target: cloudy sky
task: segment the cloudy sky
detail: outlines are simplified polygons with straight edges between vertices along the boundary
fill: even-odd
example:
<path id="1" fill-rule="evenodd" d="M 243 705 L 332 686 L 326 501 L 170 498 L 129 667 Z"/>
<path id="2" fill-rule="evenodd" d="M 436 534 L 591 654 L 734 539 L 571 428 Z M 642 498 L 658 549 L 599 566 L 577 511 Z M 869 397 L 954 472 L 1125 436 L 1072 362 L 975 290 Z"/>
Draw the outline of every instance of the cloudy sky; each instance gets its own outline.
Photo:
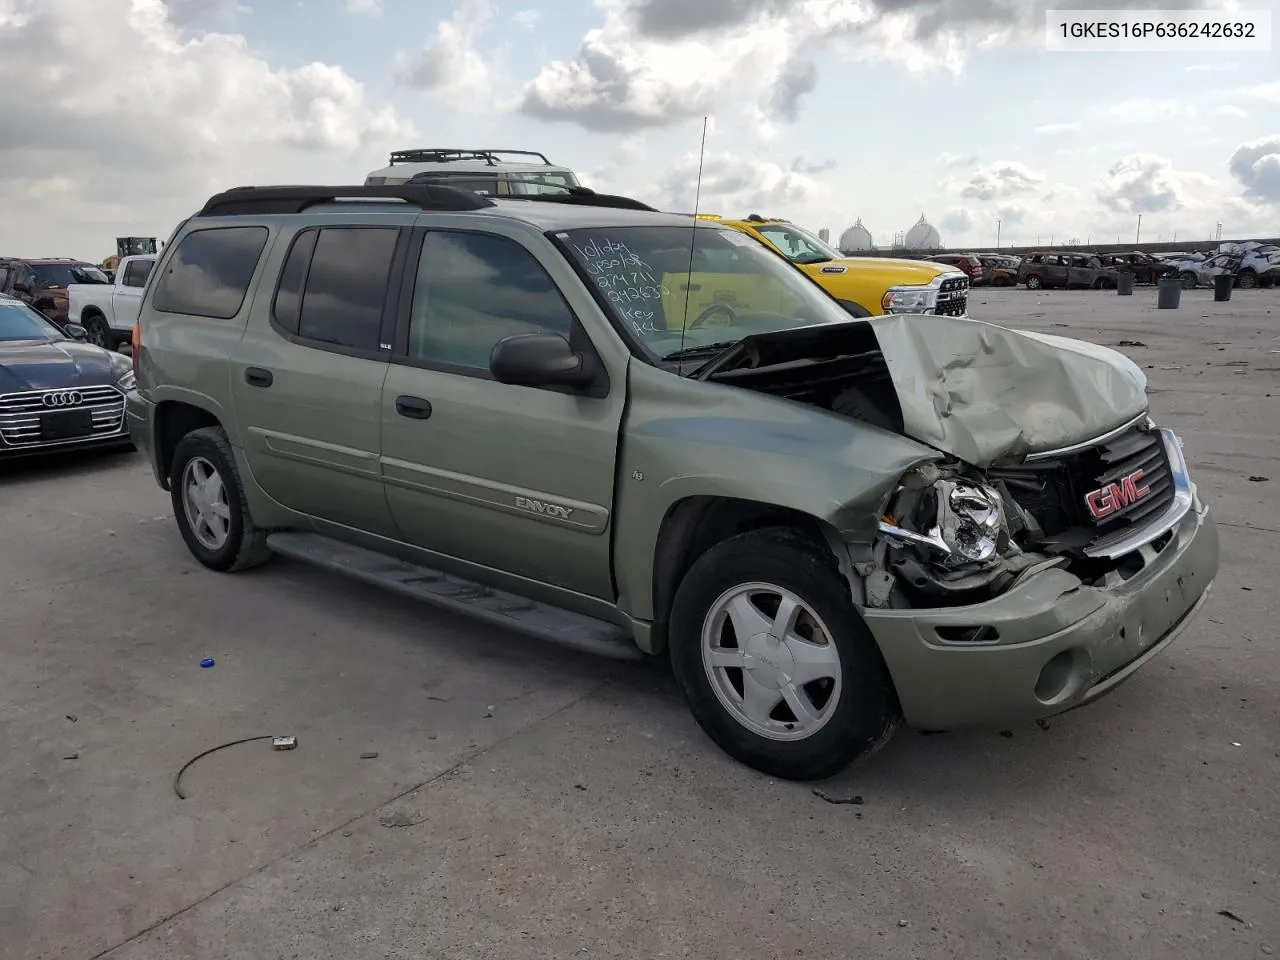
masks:
<path id="1" fill-rule="evenodd" d="M 1043 0 L 0 0 L 0 255 L 105 257 L 122 235 L 164 236 L 212 192 L 245 182 L 359 182 L 395 148 L 425 146 L 530 148 L 578 170 L 589 184 L 673 209 L 692 209 L 703 115 L 711 115 L 701 209 L 733 216 L 759 211 L 838 233 L 860 216 L 880 244 L 927 213 L 949 244 L 993 244 L 999 217 L 1004 243 L 1129 238 L 1141 212 L 1144 239 L 1205 238 L 1221 220 L 1224 237 L 1280 234 L 1280 46 L 1270 54 L 1046 53 L 1042 15 L 1046 6 L 1206 7 L 1214 0 L 1050 3 Z M 1244 7 L 1269 9 L 1280 29 L 1280 0 L 1250 0 Z"/>

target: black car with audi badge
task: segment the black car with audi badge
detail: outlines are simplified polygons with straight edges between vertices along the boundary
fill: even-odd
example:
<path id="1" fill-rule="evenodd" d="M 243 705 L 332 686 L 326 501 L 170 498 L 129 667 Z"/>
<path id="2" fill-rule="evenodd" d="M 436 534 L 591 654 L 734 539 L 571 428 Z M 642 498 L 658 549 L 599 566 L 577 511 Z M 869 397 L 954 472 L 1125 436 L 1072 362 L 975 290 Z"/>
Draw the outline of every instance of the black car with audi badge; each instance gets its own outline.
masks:
<path id="1" fill-rule="evenodd" d="M 91 447 L 126 446 L 131 443 L 124 415 L 126 394 L 135 387 L 130 358 L 86 342 L 86 331 L 76 323 L 67 323 L 65 332 L 21 300 L 0 294 L 0 458 Z"/>

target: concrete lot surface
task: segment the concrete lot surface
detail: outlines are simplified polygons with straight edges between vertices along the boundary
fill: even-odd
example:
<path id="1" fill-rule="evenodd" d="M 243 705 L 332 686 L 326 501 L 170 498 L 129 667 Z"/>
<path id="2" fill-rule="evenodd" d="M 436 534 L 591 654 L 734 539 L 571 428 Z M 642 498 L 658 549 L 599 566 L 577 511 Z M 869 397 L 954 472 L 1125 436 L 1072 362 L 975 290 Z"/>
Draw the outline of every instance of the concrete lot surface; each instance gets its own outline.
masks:
<path id="1" fill-rule="evenodd" d="M 136 454 L 0 466 L 0 957 L 135 960 L 198 958 L 378 958 L 717 957 L 1254 958 L 1280 953 L 1280 651 L 1276 553 L 1280 523 L 1280 291 L 1239 291 L 1228 305 L 1188 291 L 1178 311 L 1155 311 L 1153 289 L 1135 295 L 974 290 L 972 315 L 1117 345 L 1148 370 L 1155 415 L 1182 433 L 1195 477 L 1222 525 L 1223 571 L 1204 613 L 1177 643 L 1111 697 L 1039 729 L 926 737 L 906 730 L 871 762 L 821 786 L 834 797 L 862 796 L 863 805 L 830 805 L 806 786 L 772 781 L 732 763 L 699 732 L 661 670 L 600 661 L 523 639 L 287 561 L 243 576 L 215 575 L 197 566 L 178 537 L 168 501 Z M 294 752 L 252 742 L 205 757 L 183 777 L 188 800 L 176 798 L 171 781 L 184 761 L 223 742 L 263 734 L 296 734 Z"/>

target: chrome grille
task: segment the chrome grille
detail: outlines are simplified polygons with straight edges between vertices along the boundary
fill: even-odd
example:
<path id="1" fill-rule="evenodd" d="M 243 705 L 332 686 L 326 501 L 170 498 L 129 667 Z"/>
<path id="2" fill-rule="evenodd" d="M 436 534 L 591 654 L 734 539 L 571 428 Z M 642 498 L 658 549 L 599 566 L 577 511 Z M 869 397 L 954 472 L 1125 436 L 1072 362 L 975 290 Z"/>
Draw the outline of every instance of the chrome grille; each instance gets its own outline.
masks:
<path id="1" fill-rule="evenodd" d="M 936 309 L 936 315 L 955 316 L 964 316 L 967 312 L 967 300 L 970 284 L 968 277 L 956 277 L 943 280 L 940 285 Z"/>
<path id="2" fill-rule="evenodd" d="M 123 427 L 125 407 L 125 395 L 110 384 L 23 392 L 0 395 L 0 440 L 4 447 L 28 447 L 78 442 L 119 433 Z M 91 411 L 92 431 L 84 436 L 64 440 L 48 441 L 42 439 L 41 416 L 47 413 L 86 409 Z M 47 403 L 45 398 L 57 398 L 56 404 Z"/>

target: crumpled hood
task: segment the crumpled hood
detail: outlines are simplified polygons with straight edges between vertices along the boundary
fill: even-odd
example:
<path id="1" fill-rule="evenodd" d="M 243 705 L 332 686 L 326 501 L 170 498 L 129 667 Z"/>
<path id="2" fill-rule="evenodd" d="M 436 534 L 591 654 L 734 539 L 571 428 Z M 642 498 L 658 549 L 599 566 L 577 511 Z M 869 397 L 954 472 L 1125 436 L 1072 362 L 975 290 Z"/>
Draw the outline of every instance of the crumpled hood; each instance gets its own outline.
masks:
<path id="1" fill-rule="evenodd" d="M 129 371 L 131 365 L 126 358 L 93 345 L 72 340 L 57 341 L 23 341 L 0 343 L 0 394 L 33 390 L 112 384 Z"/>
<path id="2" fill-rule="evenodd" d="M 963 317 L 904 314 L 874 317 L 862 321 L 873 326 L 902 408 L 904 434 L 980 467 L 1090 440 L 1140 416 L 1147 409 L 1146 378 L 1139 366 L 1115 350 L 1068 338 L 1011 329 Z"/>

